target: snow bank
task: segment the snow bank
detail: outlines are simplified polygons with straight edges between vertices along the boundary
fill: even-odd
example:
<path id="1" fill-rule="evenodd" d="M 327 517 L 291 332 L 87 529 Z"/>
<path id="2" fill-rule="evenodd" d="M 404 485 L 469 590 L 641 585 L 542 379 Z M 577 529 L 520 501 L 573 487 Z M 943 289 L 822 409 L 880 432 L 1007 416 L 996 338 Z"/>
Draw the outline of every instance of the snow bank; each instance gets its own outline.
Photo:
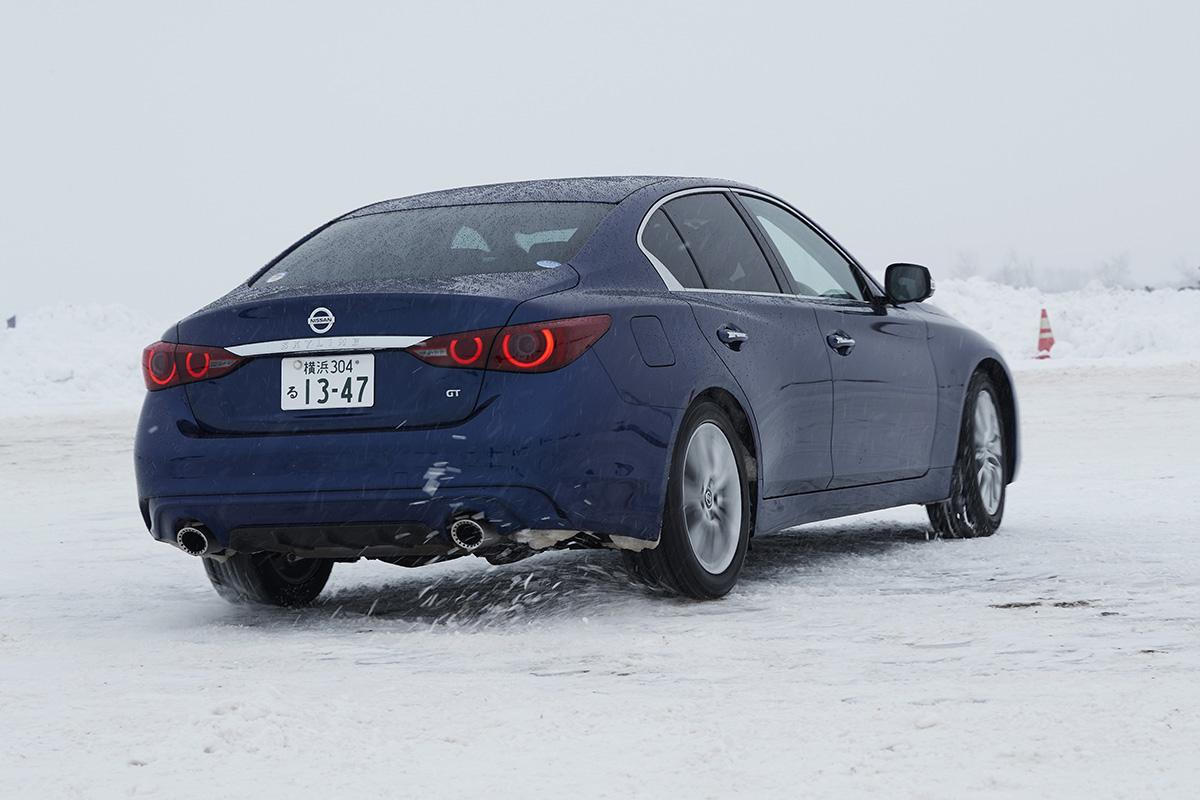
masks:
<path id="1" fill-rule="evenodd" d="M 1036 351 L 1041 309 L 1046 308 L 1056 341 L 1050 361 L 1040 363 L 1046 368 L 1088 360 L 1125 361 L 1133 360 L 1174 361 L 1200 359 L 1200 291 L 1161 289 L 1147 291 L 1112 288 L 1095 283 L 1080 290 L 1050 293 L 1034 288 L 1019 288 L 978 278 L 938 280 L 935 295 L 930 302 L 968 324 L 992 340 L 1015 368 L 1030 366 Z"/>
<path id="2" fill-rule="evenodd" d="M 1010 252 L 1004 260 L 982 263 L 971 253 L 962 253 L 958 261 L 939 266 L 936 271 L 941 278 L 965 279 L 975 277 L 1017 288 L 1034 288 L 1057 293 L 1098 287 L 1125 289 L 1174 289 L 1187 288 L 1200 289 L 1200 270 L 1195 263 L 1182 259 L 1170 266 L 1141 264 L 1135 269 L 1129 254 L 1122 254 L 1102 262 L 1087 266 L 1065 267 L 1040 262 L 1032 257 Z"/>
<path id="3" fill-rule="evenodd" d="M 0 394 L 0 415 L 100 407 L 136 407 L 144 392 L 139 360 L 142 349 L 148 344 L 159 339 L 169 322 L 148 319 L 146 315 L 121 305 L 56 305 L 19 315 L 17 328 L 0 330 L 0 384 L 5 388 Z"/>
<path id="4" fill-rule="evenodd" d="M 1081 290 L 1054 293 L 971 278 L 939 280 L 933 303 L 977 329 L 997 344 L 1014 368 L 1049 368 L 1094 360 L 1113 361 L 1167 361 L 1200 360 L 1200 291 L 1117 289 L 1095 283 Z M 158 339 L 171 322 L 117 305 L 62 305 L 20 315 L 17 329 L 0 331 L 0 415 L 75 408 L 136 407 L 144 392 L 138 359 L 145 345 Z M 1034 362 L 1041 308 L 1047 308 L 1057 342 L 1050 362 Z"/>

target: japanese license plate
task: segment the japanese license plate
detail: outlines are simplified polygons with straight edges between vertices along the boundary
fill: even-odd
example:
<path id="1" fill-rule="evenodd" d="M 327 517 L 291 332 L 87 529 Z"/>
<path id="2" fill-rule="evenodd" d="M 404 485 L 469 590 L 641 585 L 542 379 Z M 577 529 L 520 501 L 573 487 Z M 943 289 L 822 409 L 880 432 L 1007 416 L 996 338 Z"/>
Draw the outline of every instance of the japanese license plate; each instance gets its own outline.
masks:
<path id="1" fill-rule="evenodd" d="M 284 357 L 281 361 L 281 411 L 314 409 L 370 407 L 374 406 L 374 356 L 370 354 L 348 354 L 344 355 Z"/>

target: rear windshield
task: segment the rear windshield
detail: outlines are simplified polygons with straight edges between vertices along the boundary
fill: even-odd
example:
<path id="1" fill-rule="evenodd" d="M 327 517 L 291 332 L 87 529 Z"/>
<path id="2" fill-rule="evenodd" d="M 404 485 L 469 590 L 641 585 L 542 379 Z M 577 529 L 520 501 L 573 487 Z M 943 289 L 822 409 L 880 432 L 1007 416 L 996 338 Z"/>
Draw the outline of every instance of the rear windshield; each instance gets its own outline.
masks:
<path id="1" fill-rule="evenodd" d="M 334 223 L 288 253 L 255 281 L 309 284 L 408 277 L 449 277 L 500 272 L 514 272 L 553 268 L 573 257 L 604 216 L 613 209 L 611 204 L 562 202 L 546 203 L 531 202 L 452 206 L 371 214 Z"/>

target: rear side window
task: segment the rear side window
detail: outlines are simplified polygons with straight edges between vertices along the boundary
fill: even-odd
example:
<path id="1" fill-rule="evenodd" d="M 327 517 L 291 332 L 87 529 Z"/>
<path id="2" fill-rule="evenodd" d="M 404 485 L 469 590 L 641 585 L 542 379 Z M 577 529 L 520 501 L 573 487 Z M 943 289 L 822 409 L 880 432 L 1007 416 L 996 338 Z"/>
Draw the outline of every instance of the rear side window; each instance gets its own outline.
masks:
<path id="1" fill-rule="evenodd" d="M 642 244 L 676 279 L 684 288 L 705 288 L 697 268 L 678 233 L 663 211 L 659 209 L 649 219 L 641 237 Z"/>
<path id="2" fill-rule="evenodd" d="M 450 277 L 490 273 L 540 270 L 539 262 L 568 262 L 612 208 L 611 204 L 562 202 L 558 203 L 508 203 L 453 206 L 372 214 L 335 222 L 283 257 L 257 280 L 309 285 L 354 280 L 369 280 L 408 277 Z"/>
<path id="3" fill-rule="evenodd" d="M 706 287 L 712 289 L 779 293 L 779 286 L 761 249 L 739 214 L 725 195 L 717 193 L 685 195 L 669 202 L 662 208 L 681 236 L 696 265 Z"/>

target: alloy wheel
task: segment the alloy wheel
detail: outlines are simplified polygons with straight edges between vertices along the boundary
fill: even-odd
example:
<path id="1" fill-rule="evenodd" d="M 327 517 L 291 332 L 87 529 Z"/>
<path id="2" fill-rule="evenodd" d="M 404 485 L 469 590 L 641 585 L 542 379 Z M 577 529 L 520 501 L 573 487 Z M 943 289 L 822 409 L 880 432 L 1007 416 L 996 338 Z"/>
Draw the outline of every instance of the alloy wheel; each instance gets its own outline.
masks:
<path id="1" fill-rule="evenodd" d="M 981 499 L 984 511 L 990 516 L 996 513 L 1000 505 L 1004 484 L 1002 429 L 994 399 L 989 391 L 984 390 L 979 393 L 974 410 L 974 432 L 973 439 L 976 475 Z"/>
<path id="2" fill-rule="evenodd" d="M 716 424 L 706 421 L 697 426 L 690 437 L 685 455 L 682 494 L 683 516 L 692 552 L 704 570 L 714 575 L 724 572 L 734 560 L 738 549 L 742 519 L 742 495 L 735 452 L 724 432 Z"/>

